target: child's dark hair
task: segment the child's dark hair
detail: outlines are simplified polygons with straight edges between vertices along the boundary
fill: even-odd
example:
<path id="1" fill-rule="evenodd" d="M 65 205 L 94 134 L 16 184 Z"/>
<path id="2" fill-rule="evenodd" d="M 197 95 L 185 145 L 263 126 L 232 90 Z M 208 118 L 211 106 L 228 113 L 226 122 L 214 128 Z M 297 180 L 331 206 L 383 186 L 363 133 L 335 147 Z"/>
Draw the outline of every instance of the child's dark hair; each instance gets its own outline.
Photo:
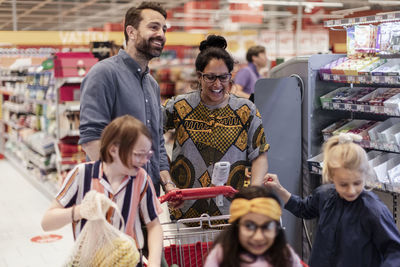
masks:
<path id="1" fill-rule="evenodd" d="M 230 54 L 226 51 L 227 43 L 225 38 L 221 36 L 217 35 L 209 35 L 206 40 L 202 41 L 199 46 L 200 52 L 197 57 L 195 63 L 196 71 L 202 72 L 208 64 L 212 59 L 222 59 L 225 63 L 228 69 L 229 73 L 233 70 L 234 64 L 234 60 Z"/>
<path id="2" fill-rule="evenodd" d="M 214 247 L 218 244 L 222 246 L 223 250 L 223 259 L 219 267 L 239 267 L 243 261 L 241 257 L 242 254 L 247 252 L 241 245 L 239 241 L 239 220 L 236 220 L 220 234 L 214 243 Z M 292 260 L 291 253 L 287 245 L 285 234 L 282 228 L 278 226 L 276 236 L 273 245 L 262 255 L 272 266 L 287 267 L 292 266 Z M 264 197 L 276 199 L 280 204 L 280 199 L 269 188 L 258 186 L 251 186 L 246 188 L 242 188 L 235 196 L 234 199 L 241 198 L 250 200 L 254 198 Z M 279 226 L 281 222 L 277 222 Z"/>

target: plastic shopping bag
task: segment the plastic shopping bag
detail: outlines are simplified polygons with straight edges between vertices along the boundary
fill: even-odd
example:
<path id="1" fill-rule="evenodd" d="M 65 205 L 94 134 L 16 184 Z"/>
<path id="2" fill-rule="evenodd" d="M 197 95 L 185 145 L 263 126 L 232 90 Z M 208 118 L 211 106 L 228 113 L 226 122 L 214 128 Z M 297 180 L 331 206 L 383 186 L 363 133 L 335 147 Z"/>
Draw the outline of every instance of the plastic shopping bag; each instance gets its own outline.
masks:
<path id="1" fill-rule="evenodd" d="M 81 206 L 81 215 L 87 219 L 87 221 L 75 243 L 72 254 L 65 266 L 84 267 L 122 266 L 120 267 L 136 266 L 140 259 L 140 254 L 137 249 L 135 242 L 132 238 L 106 221 L 105 214 L 110 207 L 113 207 L 121 220 L 121 229 L 124 229 L 124 221 L 120 212 L 116 204 L 104 195 L 93 190 L 86 194 Z"/>

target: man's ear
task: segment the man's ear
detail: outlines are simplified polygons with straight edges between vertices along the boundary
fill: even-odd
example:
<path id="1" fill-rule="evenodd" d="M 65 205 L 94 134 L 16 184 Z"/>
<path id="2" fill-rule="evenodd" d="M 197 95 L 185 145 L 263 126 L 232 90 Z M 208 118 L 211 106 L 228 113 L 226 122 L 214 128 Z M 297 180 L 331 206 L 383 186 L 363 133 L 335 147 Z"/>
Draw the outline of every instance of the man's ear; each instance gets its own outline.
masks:
<path id="1" fill-rule="evenodd" d="M 126 28 L 126 31 L 128 36 L 130 40 L 136 40 L 137 35 L 137 31 L 132 25 L 128 25 Z"/>

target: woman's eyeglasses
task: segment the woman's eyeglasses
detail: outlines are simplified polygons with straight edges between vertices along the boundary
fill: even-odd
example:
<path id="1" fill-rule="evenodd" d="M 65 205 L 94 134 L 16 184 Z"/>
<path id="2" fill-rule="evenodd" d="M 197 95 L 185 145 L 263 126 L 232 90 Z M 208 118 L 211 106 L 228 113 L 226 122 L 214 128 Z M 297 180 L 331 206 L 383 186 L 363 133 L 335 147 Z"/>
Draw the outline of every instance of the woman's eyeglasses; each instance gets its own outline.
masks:
<path id="1" fill-rule="evenodd" d="M 246 235 L 251 237 L 254 236 L 258 229 L 259 228 L 264 236 L 268 235 L 272 233 L 275 233 L 278 228 L 279 227 L 277 222 L 275 221 L 270 221 L 261 225 L 259 225 L 251 221 L 245 221 L 238 224 L 242 227 L 243 231 Z"/>
<path id="2" fill-rule="evenodd" d="M 232 76 L 231 73 L 227 73 L 219 75 L 212 74 L 199 72 L 201 75 L 203 80 L 208 83 L 212 83 L 216 81 L 217 77 L 221 83 L 224 83 L 230 81 Z"/>
<path id="3" fill-rule="evenodd" d="M 151 150 L 146 153 L 141 153 L 133 151 L 133 157 L 134 155 L 137 161 L 141 161 L 142 159 L 146 159 L 147 161 L 150 160 L 154 153 L 154 152 L 155 151 Z"/>

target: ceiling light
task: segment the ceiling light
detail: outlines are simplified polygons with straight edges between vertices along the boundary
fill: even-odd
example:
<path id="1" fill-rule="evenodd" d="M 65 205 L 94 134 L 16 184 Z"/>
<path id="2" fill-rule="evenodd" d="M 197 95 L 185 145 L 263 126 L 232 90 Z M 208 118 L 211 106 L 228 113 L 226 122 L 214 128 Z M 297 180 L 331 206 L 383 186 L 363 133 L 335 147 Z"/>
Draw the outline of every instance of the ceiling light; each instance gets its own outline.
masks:
<path id="1" fill-rule="evenodd" d="M 382 5 L 400 5 L 400 1 L 386 1 L 372 0 L 368 0 L 368 3 Z"/>
<path id="2" fill-rule="evenodd" d="M 263 0 L 258 2 L 264 5 L 286 6 L 306 6 L 311 4 L 312 6 L 317 7 L 343 7 L 343 3 L 337 2 L 315 2 L 295 1 L 267 1 Z M 249 0 L 228 0 L 228 3 L 230 3 L 249 4 Z"/>
<path id="3" fill-rule="evenodd" d="M 354 13 L 357 12 L 369 10 L 372 8 L 369 6 L 364 6 L 362 7 L 347 9 L 331 11 L 330 13 L 332 14 L 343 15 L 349 15 Z"/>

